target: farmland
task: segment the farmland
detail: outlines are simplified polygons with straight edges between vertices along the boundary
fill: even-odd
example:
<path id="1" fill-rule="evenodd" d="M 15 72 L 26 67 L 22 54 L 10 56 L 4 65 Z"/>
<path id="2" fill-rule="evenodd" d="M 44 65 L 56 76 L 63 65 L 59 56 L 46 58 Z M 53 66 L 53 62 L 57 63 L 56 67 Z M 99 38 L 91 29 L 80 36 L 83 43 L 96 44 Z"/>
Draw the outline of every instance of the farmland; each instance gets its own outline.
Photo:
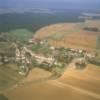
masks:
<path id="1" fill-rule="evenodd" d="M 17 67 L 15 64 L 11 64 L 9 65 L 0 66 L 0 91 L 3 91 L 11 87 L 15 84 L 20 80 L 21 80 L 22 77 L 18 74 L 18 72 L 13 69 Z M 12 67 L 12 68 L 11 69 L 11 67 Z"/>
<path id="2" fill-rule="evenodd" d="M 0 100 L 100 100 L 100 1 L 98 0 L 39 0 L 0 0 Z"/>
<path id="3" fill-rule="evenodd" d="M 92 52 L 95 51 L 96 47 L 97 43 L 96 45 L 97 37 L 100 35 L 99 32 L 86 31 L 82 28 L 87 27 L 89 26 L 92 27 L 91 25 L 95 25 L 93 26 L 99 28 L 99 26 L 100 26 L 98 21 L 88 21 L 88 26 L 87 25 L 87 21 L 83 22 L 85 23 L 78 23 L 74 24 L 74 23 L 67 24 L 65 23 L 52 25 L 47 27 L 45 27 L 36 32 L 36 36 L 41 38 L 45 38 L 49 39 L 50 44 L 51 44 L 57 47 L 61 47 L 72 48 L 84 49 Z M 92 23 L 94 22 L 95 24 Z M 95 23 L 97 22 L 98 24 Z"/>
<path id="4" fill-rule="evenodd" d="M 27 41 L 32 37 L 33 33 L 34 32 L 31 32 L 26 29 L 15 29 L 17 30 L 8 31 L 10 32 L 6 33 L 10 39 L 11 40 L 12 39 L 16 41 L 24 42 Z"/>
<path id="5" fill-rule="evenodd" d="M 38 67 L 34 67 L 31 71 L 28 76 L 20 81 L 21 84 L 17 84 L 17 86 L 8 90 L 4 92 L 5 95 L 12 100 L 34 100 L 31 98 L 34 98 L 36 100 L 57 100 L 55 99 L 60 100 L 63 98 L 63 100 L 69 99 L 70 100 L 80 99 L 83 100 L 99 100 L 100 98 L 100 89 L 97 87 L 100 87 L 100 78 L 99 80 L 100 72 L 100 66 L 95 64 L 90 64 L 88 63 L 86 68 L 82 70 L 75 69 L 75 65 L 73 60 L 72 62 L 67 65 L 68 66 L 64 68 L 63 74 L 61 77 L 57 78 L 50 78 L 52 75 L 52 73 L 46 70 L 41 69 L 44 67 L 44 66 L 40 68 Z M 55 24 L 47 26 L 43 28 L 42 28 L 36 32 L 35 37 L 39 38 L 40 40 L 44 40 L 47 42 L 47 40 L 49 44 L 57 48 L 70 48 L 82 50 L 86 50 L 89 53 L 99 53 L 95 55 L 97 55 L 100 54 L 99 49 L 99 42 L 100 32 L 96 32 L 89 30 L 84 30 L 84 27 L 88 27 L 91 26 L 90 28 L 91 30 L 91 27 L 95 27 L 99 29 L 99 21 L 91 20 L 90 21 L 86 21 L 83 23 L 67 23 Z M 34 44 L 32 47 L 32 50 L 37 53 L 42 53 L 46 52 L 45 49 L 48 51 L 49 46 L 39 45 Z M 8 79 L 14 79 L 14 82 L 18 81 L 19 78 L 20 80 L 20 76 L 18 76 L 13 72 L 14 73 L 13 77 L 10 77 L 10 75 L 6 76 L 6 74 L 2 76 L 8 77 Z M 61 70 L 56 67 L 53 69 L 57 72 L 61 73 L 62 70 Z M 37 57 L 44 58 L 40 55 L 34 55 Z M 9 84 L 13 84 L 13 82 L 11 80 Z M 94 26 L 92 26 L 93 24 L 94 23 L 95 23 Z M 12 73 L 10 72 L 8 71 L 8 73 Z M 15 32 L 16 33 L 19 31 Z M 98 58 L 99 60 L 99 55 Z"/>
<path id="6" fill-rule="evenodd" d="M 71 68 L 67 69 L 61 78 L 55 80 L 51 80 L 39 82 L 34 83 L 34 80 L 32 84 L 23 85 L 21 88 L 19 85 L 19 87 L 12 90 L 6 92 L 5 94 L 9 99 L 14 100 L 28 100 L 26 99 L 32 100 L 33 97 L 36 100 L 53 100 L 58 99 L 56 100 L 61 100 L 63 97 L 63 100 L 67 100 L 65 99 L 67 98 L 71 100 L 78 99 L 80 98 L 82 100 L 99 100 L 100 98 L 100 89 L 98 87 L 100 86 L 100 82 L 99 78 L 100 74 L 100 69 L 96 66 L 88 65 L 88 67 L 84 70 L 81 71 L 75 70 Z M 29 81 L 34 79 L 34 75 L 32 78 L 32 72 L 26 81 Z M 41 76 L 40 74 L 42 73 L 38 73 L 36 77 L 40 77 Z M 38 71 L 38 68 L 37 70 L 34 71 Z M 69 65 L 72 66 L 72 65 L 73 64 Z M 41 72 L 40 69 L 39 72 Z"/>

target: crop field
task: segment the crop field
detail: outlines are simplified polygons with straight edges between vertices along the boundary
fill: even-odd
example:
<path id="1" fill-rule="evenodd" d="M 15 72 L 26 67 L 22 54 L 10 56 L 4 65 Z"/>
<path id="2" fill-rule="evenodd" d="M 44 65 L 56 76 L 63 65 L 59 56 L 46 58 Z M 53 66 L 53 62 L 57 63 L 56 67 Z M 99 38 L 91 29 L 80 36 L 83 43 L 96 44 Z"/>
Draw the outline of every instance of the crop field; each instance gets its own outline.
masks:
<path id="1" fill-rule="evenodd" d="M 99 49 L 100 51 L 100 36 L 98 36 L 97 39 L 97 49 Z"/>
<path id="2" fill-rule="evenodd" d="M 72 31 L 73 28 L 76 27 L 76 24 L 70 23 L 72 24 L 68 23 L 69 24 L 65 23 L 60 23 L 62 24 L 56 24 L 47 26 L 43 28 L 42 28 L 35 33 L 37 34 L 35 34 L 37 37 L 42 39 L 50 36 L 56 34 L 54 33 L 58 34 L 56 33 L 61 33 L 61 34 L 65 33 L 66 32 Z M 62 33 L 62 32 L 63 32 L 63 33 Z"/>
<path id="3" fill-rule="evenodd" d="M 8 66 L 9 65 L 5 66 L 7 65 L 1 66 L 0 67 L 0 92 L 4 91 L 6 89 L 11 87 L 22 78 L 18 73 L 19 72 L 15 71 L 13 67 L 15 67 L 17 66 L 13 64 L 12 66 L 11 64 Z M 9 66 L 10 66 L 10 67 L 9 68 Z M 12 67 L 12 68 L 11 69 L 11 67 Z"/>
<path id="4" fill-rule="evenodd" d="M 80 70 L 75 69 L 75 65 L 72 61 L 65 70 L 63 75 L 58 79 L 48 79 L 48 77 L 52 74 L 48 72 L 38 68 L 34 68 L 30 73 L 28 77 L 24 78 L 21 82 L 27 83 L 25 84 L 21 84 L 21 86 L 18 86 L 10 90 L 6 91 L 5 91 L 4 95 L 8 97 L 11 100 L 33 100 L 34 97 L 34 100 L 78 100 L 99 100 L 100 98 L 100 66 L 93 65 L 88 63 L 86 69 Z M 86 27 L 87 23 L 85 22 L 83 23 L 65 23 L 50 25 L 43 28 L 42 28 L 36 32 L 35 36 L 41 39 L 45 40 L 45 39 L 49 41 L 50 44 L 55 46 L 56 47 L 62 47 L 79 49 L 83 49 L 88 51 L 89 52 L 95 52 L 99 46 L 99 40 L 100 32 L 87 31 L 83 29 Z M 12 80 L 9 84 L 13 84 L 13 82 L 17 82 L 16 81 L 21 78 L 15 74 L 8 71 L 10 73 L 7 77 L 3 72 L 4 76 L 5 76 Z M 88 24 L 90 26 L 92 23 L 90 20 Z M 99 28 L 99 24 L 95 27 Z M 13 77 L 17 77 L 17 78 L 13 78 Z"/>
<path id="5" fill-rule="evenodd" d="M 61 100 L 61 99 L 66 100 L 66 99 L 73 100 L 79 99 L 84 100 L 99 100 L 100 98 L 100 88 L 99 90 L 100 84 L 100 80 L 99 78 L 100 74 L 100 70 L 98 66 L 90 65 L 88 65 L 86 69 L 82 70 L 76 70 L 72 68 L 73 66 L 73 64 L 70 64 L 67 70 L 65 70 L 65 72 L 61 78 L 54 80 L 46 80 L 41 82 L 35 83 L 33 82 L 30 84 L 23 85 L 11 90 L 6 92 L 5 95 L 11 100 L 33 100 L 32 98 L 34 98 L 34 100 Z M 41 73 L 37 73 L 38 69 L 35 69 L 35 74 L 34 71 L 30 73 L 29 77 L 26 77 L 28 78 L 24 80 L 26 81 L 30 81 L 34 79 L 34 76 L 36 76 L 35 79 L 39 78 L 43 77 L 42 76 L 41 77 L 42 73 L 44 78 L 47 74 L 46 75 L 44 71 Z M 40 69 L 39 72 L 41 72 L 41 71 Z M 50 75 L 49 73 L 48 75 Z"/>
<path id="6" fill-rule="evenodd" d="M 92 51 L 91 52 L 95 51 L 97 44 L 97 37 L 99 37 L 100 35 L 100 33 L 98 32 L 87 31 L 83 29 L 83 27 L 87 27 L 87 21 L 83 23 L 79 23 L 73 24 L 75 23 L 64 24 L 66 23 L 58 24 L 57 26 L 57 24 L 46 27 L 43 28 L 36 32 L 36 36 L 40 38 L 44 39 L 49 37 L 49 40 L 50 44 L 51 44 L 57 47 L 62 47 L 73 48 L 84 49 L 88 51 Z M 99 24 L 100 24 L 98 21 L 88 21 L 88 25 L 91 25 L 89 26 L 93 25 L 93 23 L 95 23 L 94 26 L 96 23 L 97 22 L 98 23 L 95 27 L 99 28 Z"/>
<path id="7" fill-rule="evenodd" d="M 9 32 L 8 31 L 8 35 L 12 38 L 16 40 L 16 39 L 22 42 L 25 41 L 27 41 L 32 37 L 33 33 L 25 29 L 15 29 L 17 30 L 13 30 Z"/>
<path id="8" fill-rule="evenodd" d="M 85 23 L 86 26 L 94 27 L 98 27 L 100 30 L 100 20 L 86 20 Z"/>

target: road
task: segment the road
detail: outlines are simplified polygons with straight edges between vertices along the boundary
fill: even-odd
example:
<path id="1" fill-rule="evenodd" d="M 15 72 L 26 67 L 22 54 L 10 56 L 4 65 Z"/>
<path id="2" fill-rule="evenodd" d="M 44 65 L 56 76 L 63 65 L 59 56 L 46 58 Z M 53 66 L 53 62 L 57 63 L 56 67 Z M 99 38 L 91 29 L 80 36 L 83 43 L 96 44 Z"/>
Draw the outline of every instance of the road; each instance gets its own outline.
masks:
<path id="1" fill-rule="evenodd" d="M 37 61 L 41 63 L 46 61 L 47 62 L 50 64 L 52 64 L 53 63 L 55 59 L 53 58 L 48 57 L 50 58 L 48 58 L 44 56 L 41 56 L 32 52 L 32 51 L 28 49 L 24 46 L 24 50 L 29 53 L 30 53 L 31 56 L 36 58 Z"/>

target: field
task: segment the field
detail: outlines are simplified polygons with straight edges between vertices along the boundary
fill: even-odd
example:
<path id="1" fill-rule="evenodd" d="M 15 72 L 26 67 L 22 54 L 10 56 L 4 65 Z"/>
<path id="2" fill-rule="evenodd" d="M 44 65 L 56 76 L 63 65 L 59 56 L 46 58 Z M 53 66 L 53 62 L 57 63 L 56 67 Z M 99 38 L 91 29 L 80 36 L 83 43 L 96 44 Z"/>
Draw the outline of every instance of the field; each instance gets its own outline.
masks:
<path id="1" fill-rule="evenodd" d="M 92 65 L 88 65 L 88 66 L 85 70 L 79 71 L 81 70 L 76 70 L 71 67 L 73 66 L 72 64 L 68 66 L 70 66 L 65 72 L 62 77 L 56 80 L 52 80 L 44 81 L 36 83 L 27 84 L 22 86 L 20 86 L 9 91 L 5 92 L 5 95 L 11 100 L 43 100 L 67 100 L 65 99 L 72 100 L 78 100 L 76 99 L 85 100 L 99 100 L 100 98 L 100 88 L 99 90 L 100 84 L 100 78 L 99 80 L 100 73 L 100 69 L 96 66 Z M 28 81 L 33 80 L 34 76 L 34 71 L 33 70 L 33 76 L 31 76 L 30 75 L 32 75 L 32 73 L 29 75 L 30 77 L 27 78 L 29 78 Z M 38 72 L 37 77 L 40 77 L 41 73 L 39 73 Z M 38 68 L 37 70 L 35 70 L 37 73 Z M 41 72 L 40 69 L 39 72 Z M 44 76 L 47 74 L 43 75 Z M 43 70 L 42 72 L 44 72 Z M 35 75 L 36 77 L 36 74 Z"/>
<path id="2" fill-rule="evenodd" d="M 13 62 L 13 61 L 9 63 L 5 62 L 4 61 L 4 57 L 6 57 L 6 60 L 10 61 L 8 60 L 10 60 L 9 57 L 10 55 L 10 59 L 12 56 L 12 60 L 15 54 L 15 48 L 13 44 L 14 43 L 8 42 L 2 42 L 2 39 L 0 42 L 0 92 L 5 90 L 11 87 L 22 78 L 18 73 L 18 66 L 14 63 Z"/>
<path id="3" fill-rule="evenodd" d="M 96 27 L 98 27 L 100 30 L 100 20 L 86 20 L 85 22 L 85 26 Z"/>
<path id="4" fill-rule="evenodd" d="M 30 30 L 24 29 L 15 29 L 17 30 L 13 30 L 8 32 L 2 33 L 10 40 L 23 42 L 27 42 L 33 35 L 33 32 L 28 31 Z"/>
<path id="5" fill-rule="evenodd" d="M 84 49 L 88 51 L 91 51 L 92 52 L 96 50 L 97 44 L 97 39 L 100 35 L 100 33 L 98 32 L 88 31 L 84 30 L 84 27 L 89 27 L 87 26 L 93 27 L 97 27 L 99 30 L 100 24 L 99 20 L 97 21 L 93 20 L 95 21 L 89 20 L 91 21 L 86 21 L 83 23 L 67 23 L 67 24 L 65 23 L 57 24 L 46 27 L 43 28 L 36 32 L 36 36 L 42 39 L 46 39 L 47 38 L 49 40 L 50 44 L 51 44 L 57 47 L 62 47 L 73 48 Z"/>
<path id="6" fill-rule="evenodd" d="M 14 70 L 16 70 L 16 65 L 12 64 L 8 65 L 0 66 L 0 92 L 1 92 L 11 87 L 22 78 L 18 73 L 19 72 Z"/>
<path id="7" fill-rule="evenodd" d="M 74 69 L 74 65 L 75 66 L 72 62 L 65 70 L 64 74 L 58 79 L 54 80 L 52 79 L 50 80 L 49 78 L 51 74 L 51 73 L 48 72 L 41 69 L 35 68 L 30 72 L 29 76 L 22 80 L 22 84 L 13 88 L 9 90 L 5 91 L 4 95 L 8 97 L 11 100 L 55 100 L 96 100 L 100 100 L 100 66 L 89 64 L 87 66 L 84 70 L 78 70 Z M 90 25 L 97 22 L 95 21 L 88 21 L 88 24 L 87 21 L 83 23 L 64 23 L 51 25 L 43 28 L 36 32 L 35 36 L 41 39 L 46 39 L 50 42 L 49 43 L 57 47 L 62 47 L 73 48 L 84 49 L 90 52 L 98 51 L 99 45 L 99 38 L 100 34 L 99 32 L 87 31 L 82 28 L 87 27 L 87 25 L 93 27 Z M 96 24 L 96 26 L 92 26 L 98 28 L 100 27 L 99 24 Z"/>

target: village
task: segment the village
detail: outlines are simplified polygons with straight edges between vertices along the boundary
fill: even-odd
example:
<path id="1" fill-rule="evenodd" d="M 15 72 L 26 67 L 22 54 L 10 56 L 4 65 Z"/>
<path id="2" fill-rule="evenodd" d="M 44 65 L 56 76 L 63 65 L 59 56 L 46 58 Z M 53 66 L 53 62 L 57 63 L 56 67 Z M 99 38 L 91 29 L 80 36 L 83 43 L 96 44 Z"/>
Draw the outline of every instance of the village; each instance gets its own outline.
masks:
<path id="1" fill-rule="evenodd" d="M 37 67 L 47 70 L 48 71 L 54 72 L 52 73 L 56 75 L 59 74 L 63 74 L 58 72 L 56 71 L 58 70 L 54 70 L 58 68 L 60 70 L 64 69 L 65 67 L 73 61 L 76 61 L 74 62 L 75 64 L 75 68 L 80 69 L 82 69 L 86 67 L 89 62 L 90 64 L 90 62 L 95 60 L 95 54 L 87 52 L 87 51 L 79 49 L 69 48 L 57 48 L 53 46 L 49 45 L 48 44 L 46 40 L 40 40 L 37 38 L 34 37 L 28 41 L 28 46 L 24 46 L 20 48 L 22 49 L 20 51 L 17 47 L 16 50 L 16 61 L 19 62 L 20 62 L 20 69 L 19 74 L 24 75 L 28 75 L 26 74 L 30 72 L 29 71 L 34 67 L 32 66 Z M 48 52 L 43 52 L 42 54 L 42 51 L 36 52 L 42 47 L 44 47 L 43 51 L 47 49 L 47 51 L 50 51 Z M 37 46 L 38 44 L 38 48 L 35 50 L 29 47 L 32 47 Z M 100 63 L 99 61 L 96 62 Z"/>
<path id="2" fill-rule="evenodd" d="M 13 43 L 15 47 L 15 56 L 13 57 L 7 57 L 6 55 L 2 56 L 0 54 L 0 65 L 2 65 L 8 63 L 12 61 L 16 63 L 19 67 L 18 69 L 19 69 L 18 73 L 23 76 L 27 76 L 31 70 L 35 67 L 39 67 L 40 68 L 51 72 L 55 75 L 59 75 L 60 76 L 62 75 L 62 71 L 60 70 L 64 70 L 66 67 L 67 66 L 68 68 L 68 63 L 69 65 L 72 61 L 75 65 L 75 69 L 84 69 L 87 65 L 87 64 L 92 62 L 95 61 L 95 54 L 87 52 L 87 51 L 79 49 L 69 48 L 57 48 L 48 44 L 47 40 L 41 40 L 35 37 L 31 37 L 33 38 L 28 41 L 27 45 L 19 46 L 18 44 L 14 43 Z M 100 64 L 100 61 L 98 61 L 96 62 Z"/>

